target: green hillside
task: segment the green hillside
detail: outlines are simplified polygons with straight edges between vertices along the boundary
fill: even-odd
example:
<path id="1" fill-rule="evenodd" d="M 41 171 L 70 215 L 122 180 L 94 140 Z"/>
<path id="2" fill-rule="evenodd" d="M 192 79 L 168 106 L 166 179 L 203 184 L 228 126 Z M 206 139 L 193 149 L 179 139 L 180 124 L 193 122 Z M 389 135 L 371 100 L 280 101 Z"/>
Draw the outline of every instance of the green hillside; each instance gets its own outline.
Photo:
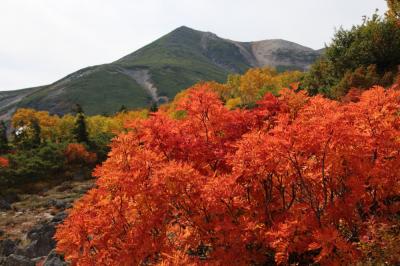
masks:
<path id="1" fill-rule="evenodd" d="M 88 114 L 102 114 L 111 111 L 117 110 L 123 105 L 132 108 L 140 106 L 145 102 L 149 101 L 149 97 L 141 87 L 132 79 L 121 73 L 113 65 L 103 65 L 101 66 L 93 67 L 82 70 L 75 73 L 54 84 L 44 87 L 39 91 L 25 98 L 18 103 L 18 107 L 30 107 L 47 110 L 52 110 L 52 112 L 60 114 L 70 112 L 75 103 L 80 103 Z"/>
<path id="2" fill-rule="evenodd" d="M 15 108 L 22 107 L 29 107 L 58 114 L 68 113 L 76 103 L 80 104 L 88 114 L 110 114 L 119 110 L 122 105 L 132 108 L 149 106 L 153 102 L 164 102 L 171 99 L 180 91 L 202 80 L 212 80 L 223 82 L 229 73 L 242 73 L 252 67 L 258 67 L 268 65 L 275 67 L 280 70 L 289 69 L 305 69 L 319 57 L 319 52 L 303 46 L 282 40 L 269 40 L 251 43 L 236 42 L 221 38 L 212 33 L 198 31 L 182 26 L 146 46 L 112 63 L 89 67 L 79 70 L 52 84 L 38 88 L 23 90 L 14 92 L 13 97 L 7 97 L 7 92 L 0 92 L 0 100 L 5 103 L 3 108 L 0 107 L 0 117 L 10 115 Z"/>
<path id="3" fill-rule="evenodd" d="M 212 38 L 216 35 L 196 31 L 186 27 L 181 27 L 139 50 L 113 63 L 125 68 L 149 68 L 153 81 L 159 90 L 160 95 L 172 98 L 175 94 L 183 89 L 188 87 L 201 80 L 209 80 L 224 81 L 227 75 L 231 72 L 243 72 L 251 67 L 240 53 L 235 45 L 231 44 L 220 38 Z"/>

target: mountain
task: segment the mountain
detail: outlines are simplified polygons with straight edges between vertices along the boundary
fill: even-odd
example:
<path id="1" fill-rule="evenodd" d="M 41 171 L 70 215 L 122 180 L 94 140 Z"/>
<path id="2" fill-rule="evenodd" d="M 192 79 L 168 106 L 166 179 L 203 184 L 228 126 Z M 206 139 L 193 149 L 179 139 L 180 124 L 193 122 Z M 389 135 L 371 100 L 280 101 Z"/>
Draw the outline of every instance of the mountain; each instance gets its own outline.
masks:
<path id="1" fill-rule="evenodd" d="M 88 67 L 77 71 L 49 85 L 21 90 L 0 92 L 0 119 L 9 117 L 16 108 L 27 107 L 50 111 L 51 113 L 62 114 L 70 112 L 73 105 L 78 102 L 88 114 L 95 114 L 114 113 L 123 105 L 131 108 L 148 106 L 152 101 L 165 102 L 172 98 L 180 91 L 202 80 L 224 81 L 229 73 L 242 73 L 252 67 L 272 66 L 279 70 L 294 69 L 305 70 L 319 57 L 320 51 L 311 49 L 292 42 L 277 39 L 252 42 L 238 42 L 222 38 L 212 33 L 199 31 L 182 26 L 144 47 L 112 63 Z"/>

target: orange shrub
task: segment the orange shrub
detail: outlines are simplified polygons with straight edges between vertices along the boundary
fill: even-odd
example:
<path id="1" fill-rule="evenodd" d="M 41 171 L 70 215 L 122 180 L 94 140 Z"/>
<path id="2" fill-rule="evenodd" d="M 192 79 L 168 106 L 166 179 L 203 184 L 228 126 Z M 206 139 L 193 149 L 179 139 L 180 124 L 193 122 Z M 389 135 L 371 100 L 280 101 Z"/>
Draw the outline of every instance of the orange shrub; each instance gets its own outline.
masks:
<path id="1" fill-rule="evenodd" d="M 92 164 L 96 162 L 96 154 L 88 151 L 84 145 L 77 143 L 70 143 L 67 147 L 65 151 L 65 155 L 67 163 L 72 165 L 87 164 Z"/>
<path id="2" fill-rule="evenodd" d="M 318 96 L 312 97 L 294 90 L 282 90 L 280 98 L 267 94 L 254 110 L 228 110 L 206 85 L 191 89 L 177 103 L 177 109 L 187 114 L 177 121 L 161 111 L 136 125 L 136 129 L 120 135 L 113 141 L 109 159 L 95 170 L 98 185 L 75 204 L 68 217 L 56 232 L 57 248 L 74 265 L 235 265 L 294 264 L 349 265 L 361 260 L 360 240 L 367 238 L 372 244 L 376 235 L 368 233 L 371 220 L 390 226 L 396 222 L 396 214 L 400 209 L 398 198 L 400 191 L 399 175 L 400 171 L 400 91 L 377 87 L 362 93 L 358 102 L 341 103 Z"/>
<path id="3" fill-rule="evenodd" d="M 8 167 L 9 163 L 9 160 L 7 158 L 1 157 L 0 158 L 0 167 Z"/>

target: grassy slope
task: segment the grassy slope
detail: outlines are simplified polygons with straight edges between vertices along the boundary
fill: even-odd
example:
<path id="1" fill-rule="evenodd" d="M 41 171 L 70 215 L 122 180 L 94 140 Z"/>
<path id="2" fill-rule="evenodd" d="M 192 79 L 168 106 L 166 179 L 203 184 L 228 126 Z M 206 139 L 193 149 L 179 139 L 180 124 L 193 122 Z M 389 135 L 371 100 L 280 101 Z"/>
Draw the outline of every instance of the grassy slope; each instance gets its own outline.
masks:
<path id="1" fill-rule="evenodd" d="M 114 113 L 119 110 L 122 105 L 132 108 L 140 106 L 148 102 L 148 96 L 144 90 L 133 80 L 125 75 L 118 72 L 114 66 L 108 65 L 103 65 L 90 69 L 86 74 L 84 70 L 81 77 L 79 72 L 74 74 L 79 76 L 74 78 L 66 77 L 69 80 L 65 82 L 61 81 L 52 85 L 48 86 L 33 94 L 23 99 L 18 105 L 22 107 L 34 107 L 39 109 L 50 110 L 56 113 L 62 113 L 71 111 L 71 107 L 78 102 L 82 106 L 87 114 L 109 114 Z M 62 91 L 52 97 L 51 93 L 59 88 Z"/>
<path id="2" fill-rule="evenodd" d="M 83 77 L 79 80 L 75 80 L 68 85 L 68 93 L 67 98 L 69 102 L 82 104 L 88 114 L 114 113 L 120 109 L 121 105 L 124 105 L 129 108 L 141 106 L 147 102 L 149 97 L 145 92 L 135 81 L 123 74 L 117 71 L 112 67 L 104 67 L 104 66 Z"/>
<path id="3" fill-rule="evenodd" d="M 141 49 L 111 64 L 95 66 L 82 69 L 50 85 L 33 90 L 33 93 L 27 94 L 16 106 L 21 107 L 31 107 L 43 110 L 49 110 L 53 113 L 63 114 L 71 111 L 72 106 L 76 103 L 80 103 L 88 114 L 116 113 L 122 105 L 132 108 L 149 106 L 151 99 L 144 89 L 132 78 L 122 73 L 122 69 L 148 69 L 153 82 L 158 89 L 159 96 L 166 96 L 171 99 L 180 91 L 202 80 L 212 80 L 223 82 L 229 73 L 235 72 L 242 73 L 252 66 L 243 56 L 236 45 L 230 41 L 219 38 L 214 34 L 197 31 L 186 27 L 180 27 Z M 289 67 L 278 67 L 279 70 L 284 70 Z M 5 111 L 0 109 L 0 115 Z M 304 55 L 290 55 L 295 57 Z M 0 104 L 2 94 L 0 92 Z"/>
<path id="4" fill-rule="evenodd" d="M 42 87 L 33 87 L 35 88 L 21 89 L 22 90 L 6 91 L 0 92 L 0 120 L 4 120 L 3 119 L 7 120 L 10 113 L 11 112 L 17 107 L 19 102 L 26 97 L 42 89 Z"/>
<path id="5" fill-rule="evenodd" d="M 158 88 L 161 96 L 167 96 L 171 98 L 178 92 L 188 87 L 201 80 L 209 80 L 224 81 L 229 72 L 229 68 L 235 68 L 236 71 L 241 72 L 251 67 L 243 63 L 245 61 L 235 46 L 218 38 L 214 39 L 208 40 L 206 50 L 202 45 L 202 37 L 207 34 L 184 27 L 182 27 L 146 46 L 138 51 L 123 58 L 117 61 L 116 64 L 128 68 L 137 68 L 144 67 L 149 69 L 155 84 Z M 215 62 L 209 58 L 218 58 L 220 62 Z"/>

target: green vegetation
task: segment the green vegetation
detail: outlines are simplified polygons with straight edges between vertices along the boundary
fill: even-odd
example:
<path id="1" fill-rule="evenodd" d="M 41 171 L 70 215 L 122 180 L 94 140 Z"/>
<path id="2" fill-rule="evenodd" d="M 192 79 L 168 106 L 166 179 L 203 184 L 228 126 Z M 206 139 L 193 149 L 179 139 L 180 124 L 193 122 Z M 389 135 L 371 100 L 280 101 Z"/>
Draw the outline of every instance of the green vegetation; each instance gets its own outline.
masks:
<path id="1" fill-rule="evenodd" d="M 9 147 L 8 144 L 7 128 L 5 123 L 4 121 L 0 121 L 0 154 L 5 153 L 7 152 Z"/>
<path id="2" fill-rule="evenodd" d="M 242 72 L 251 66 L 244 64 L 245 60 L 237 50 L 233 44 L 227 43 L 221 39 L 212 39 L 209 44 L 206 54 L 202 45 L 202 33 L 185 27 L 181 27 L 167 35 L 146 46 L 138 51 L 119 60 L 115 63 L 122 67 L 130 69 L 136 69 L 145 68 L 149 70 L 151 74 L 153 82 L 159 90 L 159 95 L 173 98 L 180 91 L 202 80 L 209 80 L 224 81 L 229 72 L 228 67 L 225 68 L 220 66 L 209 58 L 214 58 L 222 65 L 233 66 L 235 71 Z"/>
<path id="3" fill-rule="evenodd" d="M 5 168 L 0 168 L 0 188 L 11 188 L 20 187 L 27 184 L 48 179 L 60 178 L 61 179 L 60 174 L 64 166 L 64 160 L 63 153 L 64 145 L 49 142 L 45 142 L 36 148 L 24 149 L 19 149 L 7 156 L 9 160 L 9 167 Z"/>
<path id="4" fill-rule="evenodd" d="M 109 151 L 109 145 L 112 139 L 117 133 L 125 130 L 124 125 L 128 121 L 147 117 L 148 110 L 131 111 L 125 107 L 123 112 L 116 113 L 112 116 L 86 116 L 81 106 L 76 104 L 75 111 L 76 115 L 65 115 L 61 117 L 55 115 L 51 115 L 47 112 L 30 109 L 18 109 L 12 117 L 11 125 L 14 132 L 6 136 L 7 128 L 5 123 L 0 123 L 0 194 L 11 189 L 15 189 L 24 191 L 27 184 L 34 185 L 38 183 L 47 183 L 51 186 L 70 179 L 83 179 L 91 177 L 91 173 L 95 165 L 105 160 Z"/>
<path id="5" fill-rule="evenodd" d="M 119 72 L 117 66 L 105 65 L 94 68 L 89 68 L 69 76 L 51 86 L 47 86 L 35 93 L 24 98 L 18 105 L 20 107 L 30 107 L 34 106 L 38 109 L 47 110 L 53 109 L 53 112 L 62 114 L 71 112 L 74 104 L 78 103 L 83 106 L 88 114 L 102 114 L 106 113 L 111 114 L 116 112 L 122 104 L 130 108 L 144 105 L 150 99 L 146 92 L 131 78 Z M 57 106 L 53 108 L 56 100 Z"/>
<path id="6" fill-rule="evenodd" d="M 81 105 L 77 105 L 77 114 L 75 120 L 75 125 L 73 131 L 74 139 L 75 139 L 77 143 L 88 143 L 88 134 L 87 129 L 84 112 L 80 106 Z"/>
<path id="7" fill-rule="evenodd" d="M 400 28 L 397 20 L 387 17 L 381 17 L 375 14 L 370 18 L 364 18 L 362 25 L 354 26 L 349 30 L 341 28 L 337 31 L 331 43 L 326 49 L 323 57 L 314 64 L 308 73 L 303 85 L 313 95 L 320 93 L 333 98 L 339 98 L 343 96 L 352 88 L 366 89 L 374 85 L 388 86 L 392 84 L 398 73 L 400 62 Z"/>

